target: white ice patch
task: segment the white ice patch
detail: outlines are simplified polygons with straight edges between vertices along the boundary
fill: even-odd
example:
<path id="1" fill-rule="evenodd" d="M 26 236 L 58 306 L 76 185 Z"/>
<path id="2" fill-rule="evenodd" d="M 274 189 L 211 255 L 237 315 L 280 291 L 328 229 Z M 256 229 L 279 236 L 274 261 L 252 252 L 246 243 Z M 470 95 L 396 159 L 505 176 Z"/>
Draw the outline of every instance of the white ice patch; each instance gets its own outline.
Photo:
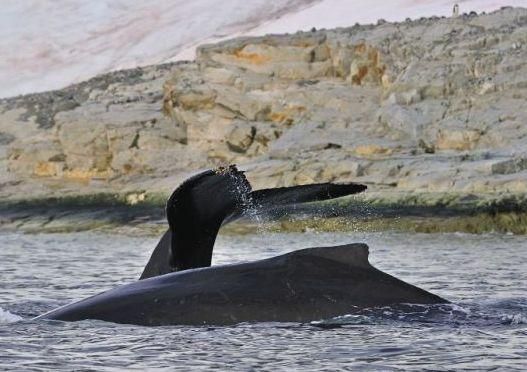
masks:
<path id="1" fill-rule="evenodd" d="M 413 19 L 425 16 L 451 15 L 454 1 L 438 0 L 356 0 L 352 1 L 336 0 L 225 0 L 173 0 L 91 0 L 48 1 L 34 0 L 3 0 L 0 19 L 0 97 L 61 88 L 72 83 L 82 81 L 98 74 L 121 69 L 184 59 L 194 59 L 195 46 L 237 36 L 292 32 L 302 30 L 351 26 L 355 23 L 374 23 L 381 18 L 391 21 L 401 21 L 408 17 Z M 516 6 L 526 6 L 525 0 L 464 0 L 460 2 L 460 13 L 475 11 L 491 11 L 505 5 Z"/>
<path id="2" fill-rule="evenodd" d="M 61 88 L 72 83 L 82 81 L 101 73 L 144 65 L 157 64 L 173 60 L 176 55 L 191 45 L 201 44 L 205 40 L 213 40 L 228 35 L 245 32 L 269 20 L 304 8 L 316 0 L 231 0 L 227 1 L 213 0 L 176 0 L 172 1 L 158 0 L 71 0 L 67 1 L 15 0 L 3 0 L 1 4 L 0 27 L 0 97 Z"/>
<path id="3" fill-rule="evenodd" d="M 22 317 L 19 316 L 11 313 L 8 311 L 0 307 L 0 324 L 4 324 L 16 322 L 22 320 Z"/>

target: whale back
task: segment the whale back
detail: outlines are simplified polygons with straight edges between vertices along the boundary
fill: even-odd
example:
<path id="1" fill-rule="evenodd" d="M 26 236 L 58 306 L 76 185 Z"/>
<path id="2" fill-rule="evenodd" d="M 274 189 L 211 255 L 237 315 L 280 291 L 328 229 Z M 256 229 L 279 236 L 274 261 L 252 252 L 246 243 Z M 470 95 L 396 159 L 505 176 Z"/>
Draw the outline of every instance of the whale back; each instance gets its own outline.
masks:
<path id="1" fill-rule="evenodd" d="M 426 304 L 447 303 L 444 299 L 393 277 L 371 266 L 368 261 L 368 247 L 364 244 L 351 244 L 342 246 L 304 249 L 279 256 L 252 262 L 186 270 L 162 275 L 122 286 L 45 314 L 39 318 L 73 321 L 88 319 L 98 319 L 120 323 L 150 325 L 203 324 L 230 324 L 259 321 L 304 322 L 357 312 L 364 308 L 394 306 L 405 303 Z"/>

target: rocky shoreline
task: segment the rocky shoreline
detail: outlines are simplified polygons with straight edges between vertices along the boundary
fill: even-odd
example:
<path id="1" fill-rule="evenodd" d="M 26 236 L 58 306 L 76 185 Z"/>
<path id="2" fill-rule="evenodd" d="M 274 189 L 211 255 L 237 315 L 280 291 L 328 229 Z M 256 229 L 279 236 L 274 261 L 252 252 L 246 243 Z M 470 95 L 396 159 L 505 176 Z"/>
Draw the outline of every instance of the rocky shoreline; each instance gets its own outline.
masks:
<path id="1" fill-rule="evenodd" d="M 255 188 L 275 187 L 326 181 L 367 183 L 369 190 L 362 198 L 340 204 L 376 209 L 376 218 L 397 221 L 408 218 L 408 229 L 415 229 L 420 219 L 438 220 L 433 226 L 446 225 L 440 219 L 462 218 L 474 225 L 459 230 L 525 233 L 527 169 L 527 8 L 504 8 L 490 14 L 473 14 L 450 18 L 431 18 L 395 23 L 380 21 L 375 25 L 237 39 L 200 47 L 195 61 L 137 68 L 103 75 L 61 90 L 0 100 L 0 228 L 11 229 L 57 231 L 76 225 L 66 221 L 102 221 L 101 226 L 125 224 L 135 219 L 153 221 L 161 219 L 164 199 L 182 180 L 198 170 L 234 162 L 240 165 Z M 122 211 L 114 215 L 111 208 Z"/>
<path id="2" fill-rule="evenodd" d="M 222 229 L 222 233 L 243 233 L 263 230 L 274 231 L 367 231 L 396 230 L 416 232 L 453 232 L 486 233 L 492 232 L 522 234 L 527 234 L 527 197 L 523 195 L 509 195 L 496 199 L 494 195 L 474 197 L 450 194 L 417 195 L 411 194 L 387 197 L 382 193 L 343 198 L 332 201 L 308 204 L 294 209 L 282 210 L 278 208 L 270 213 L 256 217 L 254 213 L 241 220 Z M 23 200 L 0 203 L 0 231 L 22 231 L 28 233 L 63 233 L 77 231 L 96 230 L 152 235 L 158 235 L 167 229 L 164 212 L 165 195 L 114 194 L 103 193 L 73 196 Z"/>

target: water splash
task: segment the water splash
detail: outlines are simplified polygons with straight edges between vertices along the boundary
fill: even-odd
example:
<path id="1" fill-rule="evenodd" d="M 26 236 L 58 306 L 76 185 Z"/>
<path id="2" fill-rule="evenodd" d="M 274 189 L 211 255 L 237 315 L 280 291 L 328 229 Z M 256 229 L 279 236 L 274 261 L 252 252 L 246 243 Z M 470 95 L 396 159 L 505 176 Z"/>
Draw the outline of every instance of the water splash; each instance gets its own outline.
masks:
<path id="1" fill-rule="evenodd" d="M 519 313 L 515 313 L 517 314 L 506 314 L 501 316 L 501 318 L 502 324 L 507 325 L 516 325 L 527 324 L 527 317 L 526 315 Z"/>
<path id="2" fill-rule="evenodd" d="M 10 313 L 9 311 L 5 310 L 1 307 L 0 308 L 0 324 L 4 324 L 17 322 L 22 320 L 23 318 L 15 314 Z"/>
<path id="3" fill-rule="evenodd" d="M 235 188 L 234 192 L 239 200 L 240 205 L 242 206 L 243 216 L 256 225 L 256 233 L 261 234 L 268 231 L 268 228 L 263 219 L 261 213 L 264 207 L 254 199 L 252 195 L 252 189 L 250 184 L 243 173 L 239 171 L 234 167 L 231 166 L 229 175 L 233 179 Z"/>

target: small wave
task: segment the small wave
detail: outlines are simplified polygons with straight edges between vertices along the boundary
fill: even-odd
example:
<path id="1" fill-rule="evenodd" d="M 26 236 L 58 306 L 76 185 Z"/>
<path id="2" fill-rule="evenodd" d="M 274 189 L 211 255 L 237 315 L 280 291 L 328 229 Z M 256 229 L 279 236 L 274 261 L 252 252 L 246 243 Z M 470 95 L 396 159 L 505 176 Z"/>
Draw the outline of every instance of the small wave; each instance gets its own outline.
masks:
<path id="1" fill-rule="evenodd" d="M 22 320 L 23 318 L 15 314 L 13 314 L 6 310 L 0 307 L 0 324 L 4 324 L 16 322 Z"/>
<path id="2" fill-rule="evenodd" d="M 395 306 L 379 307 L 360 309 L 355 309 L 348 314 L 315 322 L 311 322 L 312 325 L 323 327 L 329 327 L 346 325 L 369 324 L 376 324 L 398 322 L 416 322 L 430 324 L 447 324 L 466 325 L 489 326 L 499 325 L 510 326 L 514 326 L 527 324 L 527 314 L 523 311 L 510 311 L 506 313 L 502 311 L 497 312 L 493 309 L 470 306 L 466 305 L 450 304 L 423 305 L 417 304 L 400 304 Z"/>
<path id="3" fill-rule="evenodd" d="M 413 322 L 445 324 L 454 323 L 468 323 L 474 316 L 471 309 L 455 304 L 436 304 L 432 305 L 412 304 L 399 304 L 395 306 L 376 307 L 360 309 L 356 309 L 349 314 L 310 323 L 318 326 L 360 324 L 376 324 L 388 322 Z"/>
<path id="4" fill-rule="evenodd" d="M 518 314 L 507 314 L 502 316 L 501 319 L 503 324 L 518 325 L 523 324 L 527 324 L 527 316 L 524 315 L 520 313 L 516 313 Z"/>

